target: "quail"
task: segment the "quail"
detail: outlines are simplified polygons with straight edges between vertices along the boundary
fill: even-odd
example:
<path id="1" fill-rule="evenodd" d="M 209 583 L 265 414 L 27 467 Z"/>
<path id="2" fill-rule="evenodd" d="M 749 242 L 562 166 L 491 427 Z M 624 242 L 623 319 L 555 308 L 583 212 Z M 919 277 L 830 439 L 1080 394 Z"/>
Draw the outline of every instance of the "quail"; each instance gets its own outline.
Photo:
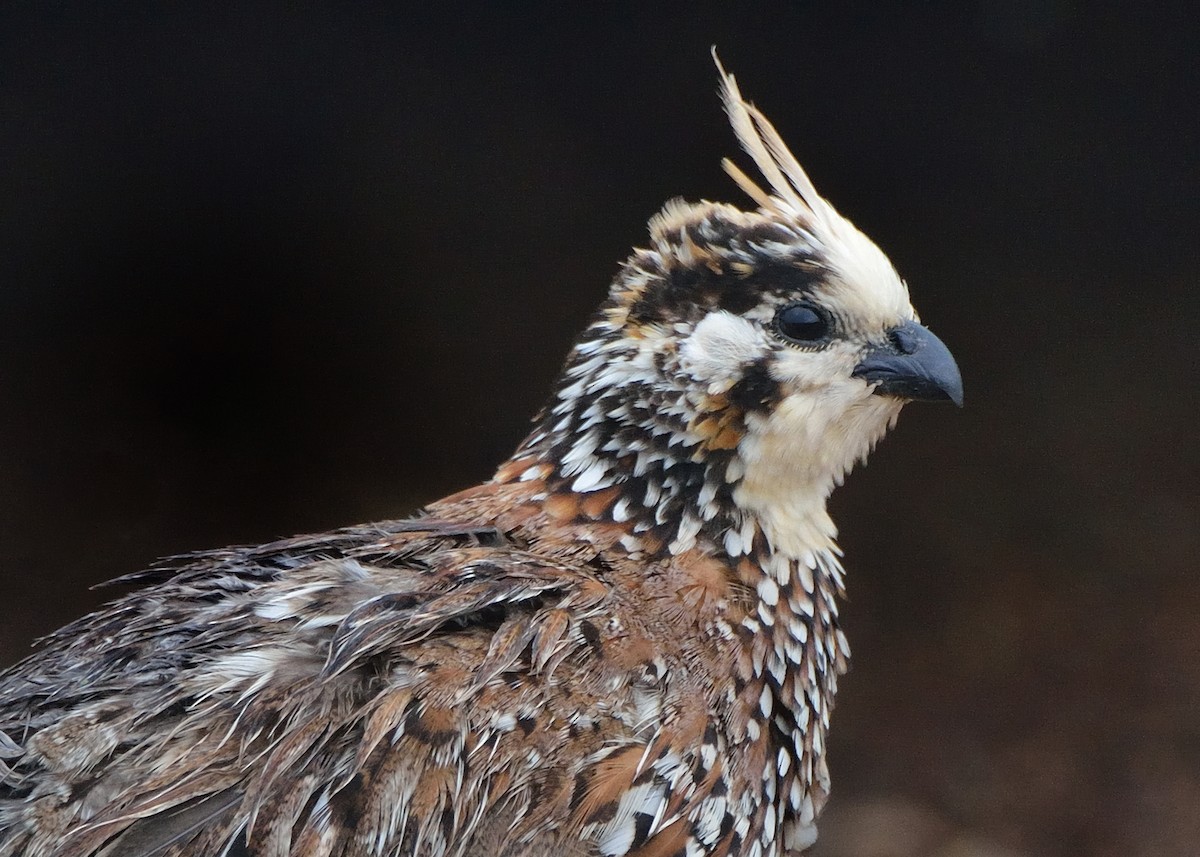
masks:
<path id="1" fill-rule="evenodd" d="M 487 482 L 434 502 L 413 518 L 174 558 L 123 579 L 139 588 L 50 635 L 32 655 L 0 675 L 0 857 L 465 857 L 688 857 L 796 855 L 812 843 L 829 788 L 825 742 L 836 689 L 850 653 L 836 614 L 845 579 L 826 498 L 914 400 L 961 402 L 963 382 L 949 349 L 918 321 L 904 284 L 883 252 L 821 197 L 776 131 L 719 66 L 725 110 L 760 179 L 725 160 L 723 164 L 754 206 L 672 200 L 649 222 L 649 244 L 622 263 L 606 300 L 570 352 L 550 400 L 517 450 Z"/>

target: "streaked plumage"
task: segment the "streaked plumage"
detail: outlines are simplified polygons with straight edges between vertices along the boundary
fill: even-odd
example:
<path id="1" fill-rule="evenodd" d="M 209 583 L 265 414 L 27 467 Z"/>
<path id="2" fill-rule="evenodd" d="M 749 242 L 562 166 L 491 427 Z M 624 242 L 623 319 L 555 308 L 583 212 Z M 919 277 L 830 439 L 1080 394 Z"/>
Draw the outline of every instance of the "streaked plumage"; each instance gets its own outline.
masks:
<path id="1" fill-rule="evenodd" d="M 488 483 L 438 501 L 416 518 L 175 559 L 137 576 L 141 589 L 61 630 L 0 680 L 0 856 L 207 855 L 385 857 L 493 854 L 517 857 L 793 854 L 810 844 L 829 788 L 823 747 L 837 682 L 849 655 L 836 615 L 844 580 L 825 499 L 883 435 L 909 398 L 961 400 L 961 381 L 945 347 L 916 322 L 906 288 L 880 250 L 822 199 L 771 126 L 722 71 L 727 109 L 738 138 L 766 180 L 765 190 L 727 161 L 726 168 L 759 208 L 672 201 L 650 222 L 650 246 L 627 259 L 599 313 L 572 350 L 554 396 L 524 443 Z"/>

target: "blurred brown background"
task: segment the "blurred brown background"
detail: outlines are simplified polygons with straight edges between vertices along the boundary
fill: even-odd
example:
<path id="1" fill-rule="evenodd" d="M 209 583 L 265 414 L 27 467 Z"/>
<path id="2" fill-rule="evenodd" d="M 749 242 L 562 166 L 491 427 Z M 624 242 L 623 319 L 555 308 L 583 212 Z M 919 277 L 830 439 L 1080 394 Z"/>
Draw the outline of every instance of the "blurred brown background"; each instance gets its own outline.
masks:
<path id="1" fill-rule="evenodd" d="M 381 2 L 334 8 L 301 4 L 6 4 L 0 20 L 0 530 L 4 602 L 0 656 L 13 662 L 30 642 L 107 597 L 87 587 L 175 552 L 403 515 L 425 500 L 484 478 L 518 441 L 573 338 L 656 207 L 673 195 L 742 200 L 717 163 L 735 148 L 718 104 L 710 44 L 785 134 L 823 192 L 892 254 L 926 320 L 957 352 L 966 381 L 967 409 L 910 407 L 896 433 L 834 499 L 852 577 L 843 621 L 856 651 L 833 728 L 834 799 L 824 825 L 820 855 L 1180 855 L 1200 853 L 1200 447 L 1196 439 L 1200 179 L 1197 47 L 1188 7 L 1021 1 L 1009 3 L 631 4 L 588 15 L 557 6 L 419 13 Z"/>

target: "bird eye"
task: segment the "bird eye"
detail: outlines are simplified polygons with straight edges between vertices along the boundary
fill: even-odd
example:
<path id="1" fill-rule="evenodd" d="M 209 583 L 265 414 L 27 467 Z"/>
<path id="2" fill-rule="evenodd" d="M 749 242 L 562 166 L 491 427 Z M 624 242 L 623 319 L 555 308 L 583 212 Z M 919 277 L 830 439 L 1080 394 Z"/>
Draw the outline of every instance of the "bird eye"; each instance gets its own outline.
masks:
<path id="1" fill-rule="evenodd" d="M 805 303 L 796 303 L 784 307 L 776 314 L 776 326 L 779 332 L 785 339 L 799 343 L 813 343 L 823 339 L 829 334 L 829 324 L 827 318 L 812 305 Z"/>

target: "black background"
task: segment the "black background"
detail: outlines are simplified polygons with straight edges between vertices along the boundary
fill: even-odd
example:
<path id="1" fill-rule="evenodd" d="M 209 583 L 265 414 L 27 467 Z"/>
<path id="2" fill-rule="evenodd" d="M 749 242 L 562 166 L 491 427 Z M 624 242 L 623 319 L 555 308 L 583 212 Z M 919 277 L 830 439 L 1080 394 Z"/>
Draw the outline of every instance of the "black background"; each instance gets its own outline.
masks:
<path id="1" fill-rule="evenodd" d="M 4 601 L 0 655 L 15 661 L 30 641 L 107 597 L 86 587 L 170 553 L 404 515 L 423 502 L 481 479 L 512 449 L 547 392 L 565 350 L 658 205 L 674 196 L 744 201 L 717 163 L 736 148 L 719 107 L 710 45 L 781 130 L 824 194 L 891 254 L 926 321 L 960 358 L 967 408 L 909 407 L 896 433 L 833 500 L 851 578 L 844 623 L 856 653 L 833 728 L 834 794 L 821 854 L 1190 854 L 1200 840 L 1200 455 L 1196 440 L 1200 174 L 1195 13 L 1186 7 L 1020 1 L 1009 3 L 612 4 L 586 14 L 567 4 L 417 12 L 388 4 L 6 4 L 0 23 L 0 533 Z"/>

